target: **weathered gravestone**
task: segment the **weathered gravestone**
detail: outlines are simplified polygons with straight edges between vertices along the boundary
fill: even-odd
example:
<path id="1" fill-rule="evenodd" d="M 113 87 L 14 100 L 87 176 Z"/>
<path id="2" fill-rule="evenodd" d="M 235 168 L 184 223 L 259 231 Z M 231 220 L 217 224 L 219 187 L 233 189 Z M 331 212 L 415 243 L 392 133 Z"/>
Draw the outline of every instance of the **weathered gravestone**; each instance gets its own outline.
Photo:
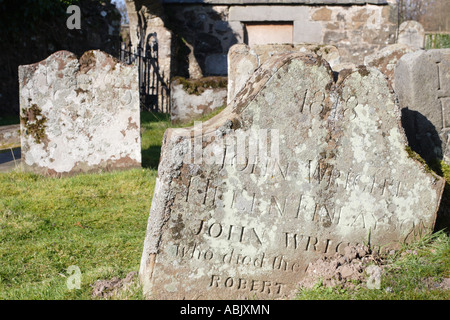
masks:
<path id="1" fill-rule="evenodd" d="M 381 71 L 387 78 L 390 85 L 395 89 L 394 77 L 394 73 L 395 67 L 399 59 L 404 55 L 411 52 L 416 51 L 409 46 L 405 44 L 400 44 L 396 44 L 388 45 L 382 49 L 364 58 L 364 64 L 370 67 L 374 67 Z"/>
<path id="2" fill-rule="evenodd" d="M 409 142 L 412 148 L 428 161 L 438 158 L 450 163 L 450 151 L 448 147 L 450 127 L 450 49 L 435 49 L 425 51 L 421 50 L 404 55 L 399 61 L 395 69 L 395 76 L 396 90 L 403 115 L 402 119 Z"/>
<path id="3" fill-rule="evenodd" d="M 290 295 L 302 277 L 308 264 L 325 255 L 343 251 L 347 245 L 368 243 L 373 246 L 390 245 L 432 230 L 444 185 L 443 179 L 424 170 L 422 165 L 408 156 L 404 134 L 400 126 L 400 112 L 384 77 L 378 70 L 362 68 L 347 73 L 336 85 L 328 64 L 315 55 L 282 55 L 267 61 L 252 77 L 234 101 L 215 118 L 193 129 L 168 129 L 164 137 L 160 164 L 148 224 L 140 270 L 140 276 L 146 294 L 155 299 L 211 299 L 276 298 Z"/>
<path id="4" fill-rule="evenodd" d="M 59 51 L 40 62 L 19 67 L 22 162 L 26 170 L 57 176 L 85 172 L 123 168 L 139 167 L 141 163 L 140 136 L 140 113 L 137 69 L 119 62 L 109 55 L 98 50 L 86 51 L 79 60 L 73 53 L 66 51 Z"/>
<path id="5" fill-rule="evenodd" d="M 423 26 L 419 22 L 412 20 L 408 21 L 404 21 L 399 27 L 398 44 L 405 44 L 416 50 L 424 48 L 425 36 L 425 32 Z"/>
<path id="6" fill-rule="evenodd" d="M 232 46 L 228 52 L 228 86 L 227 103 L 229 103 L 244 86 L 256 69 L 262 65 L 266 61 L 272 57 L 279 54 L 296 53 L 315 53 L 319 55 L 324 59 L 327 60 L 332 68 L 340 63 L 340 57 L 338 49 L 332 45 L 323 45 L 299 43 L 297 44 L 264 44 L 249 46 L 245 44 L 236 44 Z"/>

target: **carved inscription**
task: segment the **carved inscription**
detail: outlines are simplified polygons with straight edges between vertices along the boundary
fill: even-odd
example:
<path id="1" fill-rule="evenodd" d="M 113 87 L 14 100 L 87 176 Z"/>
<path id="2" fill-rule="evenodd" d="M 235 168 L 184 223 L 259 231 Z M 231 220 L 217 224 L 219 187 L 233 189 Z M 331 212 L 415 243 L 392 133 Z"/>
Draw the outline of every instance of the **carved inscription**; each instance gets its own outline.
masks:
<path id="1" fill-rule="evenodd" d="M 421 169 L 421 165 L 409 157 L 405 149 L 405 141 L 399 126 L 398 110 L 384 76 L 375 70 L 357 69 L 336 84 L 327 65 L 316 57 L 299 55 L 272 61 L 258 70 L 240 96 L 220 114 L 205 124 L 201 130 L 173 130 L 166 132 L 140 272 L 145 287 L 156 298 L 221 298 L 268 298 L 289 297 L 305 273 L 309 263 L 323 256 L 343 252 L 348 245 L 369 244 L 374 247 L 401 241 L 432 228 L 433 222 L 431 209 L 435 209 L 443 184 Z"/>

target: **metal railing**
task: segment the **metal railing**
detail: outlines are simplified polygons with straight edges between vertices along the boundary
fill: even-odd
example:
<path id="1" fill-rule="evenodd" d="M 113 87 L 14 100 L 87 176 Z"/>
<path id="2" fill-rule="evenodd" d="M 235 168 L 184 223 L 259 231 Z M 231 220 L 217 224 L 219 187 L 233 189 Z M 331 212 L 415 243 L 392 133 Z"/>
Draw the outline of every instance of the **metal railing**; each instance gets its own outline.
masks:
<path id="1" fill-rule="evenodd" d="M 149 34 L 147 45 L 143 48 L 140 43 L 134 51 L 130 40 L 129 44 L 121 43 L 120 59 L 123 63 L 136 65 L 138 67 L 140 99 L 140 107 L 142 111 L 149 111 L 169 113 L 170 111 L 170 88 L 166 82 L 164 76 L 164 71 L 161 75 L 158 60 L 158 46 L 157 33 Z"/>

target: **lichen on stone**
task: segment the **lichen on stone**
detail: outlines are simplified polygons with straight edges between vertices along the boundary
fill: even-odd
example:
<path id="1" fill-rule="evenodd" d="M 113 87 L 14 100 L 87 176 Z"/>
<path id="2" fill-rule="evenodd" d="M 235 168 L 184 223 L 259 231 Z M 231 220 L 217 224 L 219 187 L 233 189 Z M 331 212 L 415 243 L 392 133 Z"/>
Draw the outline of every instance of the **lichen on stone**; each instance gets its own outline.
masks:
<path id="1" fill-rule="evenodd" d="M 36 104 L 32 104 L 30 108 L 24 110 L 22 115 L 20 117 L 21 124 L 23 125 L 25 131 L 25 135 L 30 136 L 34 138 L 35 143 L 40 144 L 46 135 L 45 131 L 47 119 L 42 113 L 42 111 Z"/>
<path id="2" fill-rule="evenodd" d="M 199 79 L 188 79 L 181 77 L 175 77 L 172 83 L 179 83 L 183 85 L 183 89 L 189 94 L 197 95 L 201 95 L 206 89 L 227 88 L 227 77 L 206 77 Z"/>

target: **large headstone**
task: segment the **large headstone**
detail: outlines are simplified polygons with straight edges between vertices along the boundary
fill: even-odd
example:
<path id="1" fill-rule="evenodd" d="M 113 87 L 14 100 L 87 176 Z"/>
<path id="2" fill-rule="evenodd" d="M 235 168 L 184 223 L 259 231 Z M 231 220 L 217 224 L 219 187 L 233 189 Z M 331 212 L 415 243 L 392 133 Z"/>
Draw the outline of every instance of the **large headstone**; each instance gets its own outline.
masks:
<path id="1" fill-rule="evenodd" d="M 448 147 L 450 126 L 450 49 L 436 49 L 424 51 L 422 50 L 404 55 L 399 61 L 395 69 L 395 76 L 396 90 L 402 110 L 404 127 L 411 147 L 422 156 L 425 160 L 429 161 L 435 158 L 443 159 L 450 164 L 450 151 Z"/>
<path id="2" fill-rule="evenodd" d="M 287 54 L 270 59 L 256 71 L 234 101 L 216 117 L 191 129 L 168 129 L 165 133 L 157 179 L 149 217 L 140 270 L 140 275 L 145 294 L 154 299 L 214 299 L 275 298 L 288 296 L 294 292 L 309 263 L 321 257 L 344 251 L 345 246 L 368 243 L 372 246 L 394 246 L 398 241 L 409 240 L 422 233 L 432 232 L 444 184 L 443 179 L 427 172 L 419 162 L 409 157 L 403 132 L 400 126 L 400 111 L 382 73 L 375 69 L 360 68 L 346 73 L 335 83 L 329 65 L 317 55 Z"/>
<path id="3" fill-rule="evenodd" d="M 397 43 L 401 44 L 405 44 L 416 50 L 424 48 L 425 36 L 425 32 L 423 26 L 419 22 L 412 20 L 408 21 L 404 21 L 399 27 L 399 32 L 398 39 Z"/>
<path id="4" fill-rule="evenodd" d="M 79 60 L 74 54 L 67 51 L 59 51 L 40 62 L 19 67 L 20 106 L 22 162 L 26 170 L 49 175 L 69 175 L 74 173 L 137 167 L 141 165 L 139 91 L 137 69 L 119 62 L 109 55 L 97 50 L 85 52 Z"/>

